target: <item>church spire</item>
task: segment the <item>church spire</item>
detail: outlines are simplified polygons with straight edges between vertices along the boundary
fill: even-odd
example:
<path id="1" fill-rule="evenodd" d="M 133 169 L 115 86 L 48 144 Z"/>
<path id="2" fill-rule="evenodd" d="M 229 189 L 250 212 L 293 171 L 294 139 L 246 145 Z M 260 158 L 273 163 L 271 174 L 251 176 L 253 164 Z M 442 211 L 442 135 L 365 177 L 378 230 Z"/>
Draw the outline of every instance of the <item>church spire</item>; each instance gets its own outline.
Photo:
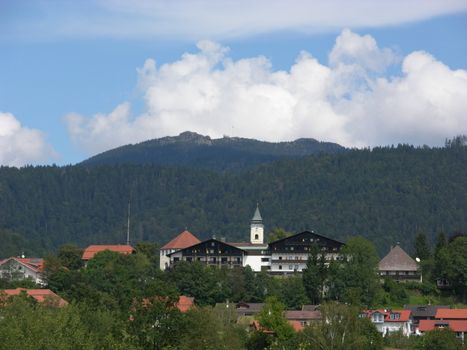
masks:
<path id="1" fill-rule="evenodd" d="M 257 202 L 257 205 L 254 215 L 251 220 L 252 222 L 253 224 L 253 222 L 258 223 L 262 223 L 262 219 L 259 209 L 259 205 Z"/>
<path id="2" fill-rule="evenodd" d="M 262 218 L 259 209 L 259 205 L 257 202 L 257 206 L 254 214 L 251 220 L 250 229 L 250 242 L 253 244 L 263 244 L 264 242 L 264 227 Z"/>

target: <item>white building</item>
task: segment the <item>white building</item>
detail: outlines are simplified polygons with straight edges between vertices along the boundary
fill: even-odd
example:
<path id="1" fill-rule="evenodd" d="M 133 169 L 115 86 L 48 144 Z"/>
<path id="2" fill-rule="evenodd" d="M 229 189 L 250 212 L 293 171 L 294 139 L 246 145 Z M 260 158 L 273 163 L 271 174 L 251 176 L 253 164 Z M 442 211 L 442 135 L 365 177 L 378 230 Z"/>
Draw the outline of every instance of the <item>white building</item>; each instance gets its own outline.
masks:
<path id="1" fill-rule="evenodd" d="M 264 227 L 262 218 L 258 206 L 250 223 L 250 242 L 227 242 L 213 238 L 178 250 L 171 251 L 167 249 L 172 247 L 170 243 L 163 247 L 169 253 L 165 254 L 166 259 L 162 260 L 163 256 L 161 252 L 161 265 L 165 264 L 164 268 L 179 261 L 199 261 L 211 265 L 235 267 L 243 267 L 250 266 L 253 271 L 266 271 L 277 274 L 300 272 L 306 267 L 306 263 L 312 247 L 316 246 L 320 253 L 324 255 L 327 260 L 337 259 L 343 243 L 317 234 L 313 232 L 306 231 L 272 242 L 268 244 L 264 242 Z"/>
<path id="2" fill-rule="evenodd" d="M 403 335 L 408 337 L 412 331 L 412 327 L 411 310 L 398 310 L 382 309 L 380 310 L 367 310 L 360 315 L 363 317 L 368 317 L 376 327 L 378 331 L 384 336 L 388 335 L 388 334 L 401 331 Z"/>
<path id="3" fill-rule="evenodd" d="M 37 284 L 42 284 L 44 283 L 42 275 L 43 265 L 43 259 L 39 258 L 21 258 L 11 257 L 0 262 L 0 278 L 9 280 L 30 279 Z"/>

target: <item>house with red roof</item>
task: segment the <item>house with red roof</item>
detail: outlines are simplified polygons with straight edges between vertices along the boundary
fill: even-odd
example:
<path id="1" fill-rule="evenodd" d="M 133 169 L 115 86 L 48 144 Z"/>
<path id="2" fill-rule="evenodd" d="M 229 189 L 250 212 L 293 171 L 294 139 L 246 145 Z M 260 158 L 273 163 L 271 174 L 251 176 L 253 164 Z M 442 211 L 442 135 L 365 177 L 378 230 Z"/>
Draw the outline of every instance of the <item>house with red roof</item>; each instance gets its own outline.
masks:
<path id="1" fill-rule="evenodd" d="M 185 230 L 174 238 L 169 242 L 160 248 L 160 269 L 163 270 L 170 266 L 170 257 L 167 255 L 182 249 L 192 246 L 201 242 L 197 237 L 187 230 Z"/>
<path id="2" fill-rule="evenodd" d="M 467 321 L 467 309 L 457 309 L 441 308 L 439 309 L 438 309 L 435 315 L 435 319 L 442 320 L 462 320 Z"/>
<path id="3" fill-rule="evenodd" d="M 380 309 L 375 310 L 367 310 L 361 313 L 361 317 L 366 317 L 370 319 L 372 323 L 376 326 L 377 330 L 385 336 L 391 333 L 401 331 L 403 335 L 408 337 L 411 333 L 412 327 L 411 310 L 402 310 Z"/>
<path id="4" fill-rule="evenodd" d="M 0 290 L 0 300 L 3 302 L 7 302 L 9 298 L 25 294 L 34 299 L 39 303 L 47 306 L 62 307 L 68 305 L 68 302 L 63 299 L 52 291 L 48 289 L 33 289 L 18 288 L 14 289 L 10 289 Z"/>
<path id="5" fill-rule="evenodd" d="M 455 332 L 457 338 L 461 340 L 463 344 L 466 338 L 467 328 L 467 320 L 421 320 L 419 326 L 418 330 L 418 334 L 422 334 L 428 331 L 431 331 L 435 329 L 439 329 L 448 328 L 454 332 Z"/>
<path id="6" fill-rule="evenodd" d="M 135 249 L 132 246 L 128 245 L 90 245 L 85 249 L 83 253 L 82 258 L 85 262 L 86 263 L 96 255 L 97 253 L 105 251 L 109 251 L 116 252 L 122 254 L 127 255 L 135 253 Z"/>
<path id="7" fill-rule="evenodd" d="M 0 278 L 9 280 L 28 279 L 28 278 L 32 280 L 37 284 L 41 285 L 44 283 L 42 275 L 44 264 L 44 260 L 41 258 L 26 258 L 12 257 L 4 260 L 0 262 Z"/>

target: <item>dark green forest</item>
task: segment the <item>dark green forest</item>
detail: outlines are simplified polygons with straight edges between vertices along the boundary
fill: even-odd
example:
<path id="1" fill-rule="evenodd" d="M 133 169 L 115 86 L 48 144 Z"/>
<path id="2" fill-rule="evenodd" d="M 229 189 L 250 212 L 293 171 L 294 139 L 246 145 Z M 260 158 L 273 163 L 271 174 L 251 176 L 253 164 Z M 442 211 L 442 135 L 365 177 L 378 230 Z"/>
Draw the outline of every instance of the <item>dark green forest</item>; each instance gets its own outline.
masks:
<path id="1" fill-rule="evenodd" d="M 186 228 L 202 239 L 214 235 L 232 240 L 248 240 L 249 222 L 258 201 L 267 231 L 280 227 L 292 232 L 298 232 L 307 229 L 329 237 L 345 241 L 356 235 L 364 236 L 374 243 L 380 256 L 385 254 L 398 240 L 403 247 L 411 247 L 415 236 L 420 232 L 426 234 L 431 245 L 438 233 L 443 232 L 449 236 L 457 232 L 465 232 L 467 225 L 467 146 L 452 142 L 441 148 L 416 147 L 405 145 L 348 151 L 335 154 L 320 154 L 298 159 L 283 160 L 236 172 L 222 172 L 185 166 L 134 165 L 128 164 L 23 167 L 19 168 L 0 167 L 0 256 L 18 255 L 21 249 L 29 256 L 42 254 L 66 243 L 75 243 L 82 247 L 92 243 L 121 243 L 125 240 L 128 202 L 131 198 L 131 237 L 133 245 L 139 241 L 150 241 L 162 244 Z"/>

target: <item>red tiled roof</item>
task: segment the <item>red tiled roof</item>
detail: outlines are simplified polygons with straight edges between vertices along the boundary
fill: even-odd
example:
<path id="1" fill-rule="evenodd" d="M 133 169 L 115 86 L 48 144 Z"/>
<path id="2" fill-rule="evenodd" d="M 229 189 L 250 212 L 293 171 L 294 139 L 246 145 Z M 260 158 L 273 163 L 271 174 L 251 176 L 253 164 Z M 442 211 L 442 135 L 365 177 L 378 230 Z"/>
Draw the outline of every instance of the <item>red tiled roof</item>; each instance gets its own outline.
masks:
<path id="1" fill-rule="evenodd" d="M 199 239 L 190 232 L 186 230 L 185 231 L 181 233 L 169 242 L 162 247 L 161 249 L 183 249 L 199 243 L 201 242 Z"/>
<path id="2" fill-rule="evenodd" d="M 194 303 L 194 298 L 181 295 L 176 305 L 180 312 L 186 312 L 192 308 Z"/>
<path id="3" fill-rule="evenodd" d="M 363 312 L 368 316 L 366 317 L 371 317 L 371 315 L 375 313 L 379 313 L 384 315 L 384 322 L 405 322 L 409 321 L 411 313 L 411 310 L 392 310 L 379 309 L 375 310 L 368 310 Z M 399 313 L 400 315 L 399 319 L 391 319 L 389 315 Z"/>
<path id="4" fill-rule="evenodd" d="M 435 316 L 436 319 L 462 319 L 467 320 L 467 309 L 438 309 Z"/>
<path id="5" fill-rule="evenodd" d="M 32 297 L 40 303 L 49 302 L 54 305 L 61 307 L 69 304 L 63 299 L 52 291 L 48 289 L 30 289 L 18 288 L 16 289 L 7 289 L 0 291 L 0 294 L 4 293 L 8 296 L 17 296 L 24 292 L 28 295 Z"/>
<path id="6" fill-rule="evenodd" d="M 127 255 L 132 254 L 135 250 L 132 246 L 128 245 L 90 245 L 85 249 L 83 253 L 82 260 L 89 260 L 93 258 L 95 254 L 107 250 Z"/>
<path id="7" fill-rule="evenodd" d="M 295 332 L 299 332 L 303 330 L 304 328 L 304 327 L 299 321 L 293 320 L 288 320 L 289 323 L 293 328 Z"/>
<path id="8" fill-rule="evenodd" d="M 37 272 L 41 272 L 43 269 L 44 262 L 42 258 L 23 258 L 12 257 L 2 260 L 4 261 L 0 261 L 0 265 L 2 265 L 6 263 L 11 260 L 14 260 L 18 262 L 23 265 L 24 265 Z"/>
<path id="9" fill-rule="evenodd" d="M 456 332 L 467 332 L 467 320 L 420 320 L 419 327 L 419 331 L 423 332 L 430 331 L 436 328 L 441 328 L 446 327 L 446 325 L 452 330 Z"/>
<path id="10" fill-rule="evenodd" d="M 258 320 L 253 320 L 250 325 L 256 331 L 263 332 L 261 333 L 268 334 L 274 334 L 274 331 L 268 329 L 262 326 Z M 288 323 L 291 325 L 295 332 L 299 332 L 303 330 L 304 326 L 298 321 L 294 320 L 288 320 Z"/>

